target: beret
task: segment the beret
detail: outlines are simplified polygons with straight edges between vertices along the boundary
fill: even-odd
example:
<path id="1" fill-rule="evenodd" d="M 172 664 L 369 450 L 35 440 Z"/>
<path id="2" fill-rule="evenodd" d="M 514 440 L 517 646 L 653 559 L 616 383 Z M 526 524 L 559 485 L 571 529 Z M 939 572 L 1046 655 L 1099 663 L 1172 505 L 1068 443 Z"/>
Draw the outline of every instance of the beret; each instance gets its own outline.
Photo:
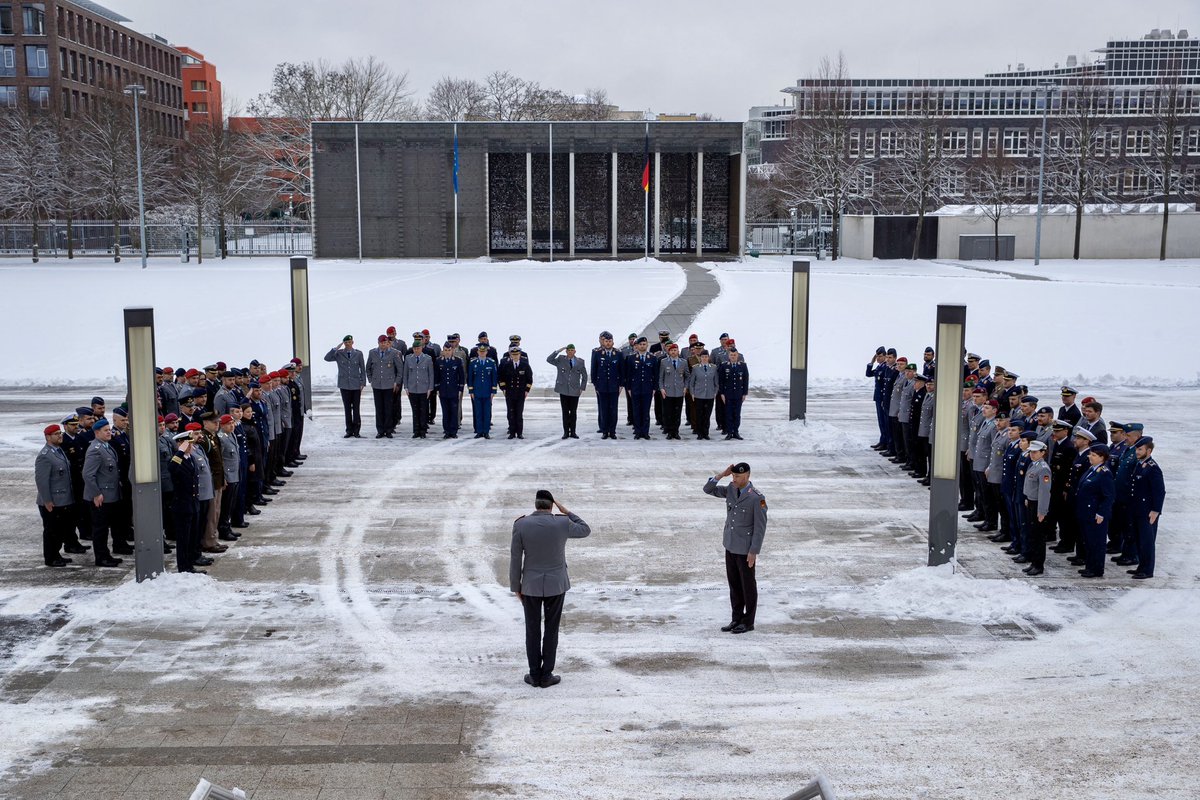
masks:
<path id="1" fill-rule="evenodd" d="M 689 341 L 698 341 L 699 338 L 698 335 L 693 333 L 689 335 Z"/>
<path id="2" fill-rule="evenodd" d="M 973 383 L 964 384 L 964 388 L 972 388 L 972 394 L 986 395 L 987 391 L 982 387 L 975 387 Z"/>
<path id="3" fill-rule="evenodd" d="M 540 500 L 547 500 L 551 502 L 555 502 L 552 494 L 549 490 L 541 489 L 535 493 L 535 499 Z"/>
<path id="4" fill-rule="evenodd" d="M 444 342 L 443 346 L 443 349 L 453 349 L 454 347 L 453 342 L 448 340 L 448 341 Z"/>
<path id="5" fill-rule="evenodd" d="M 157 423 L 161 423 L 165 422 L 165 418 L 161 415 L 160 415 L 158 416 L 157 417 Z"/>
<path id="6" fill-rule="evenodd" d="M 1086 429 L 1078 426 L 1073 429 L 1073 435 L 1077 437 L 1083 438 L 1088 441 L 1095 441 L 1096 436 Z"/>
<path id="7" fill-rule="evenodd" d="M 233 378 L 237 377 L 237 370 L 227 370 L 221 373 L 221 379 L 229 378 Z"/>
<path id="8" fill-rule="evenodd" d="M 635 343 L 639 344 L 644 343 L 648 341 L 647 337 L 643 336 L 637 338 Z"/>
<path id="9" fill-rule="evenodd" d="M 93 431 L 98 431 L 110 424 L 108 420 L 104 418 L 102 418 L 93 423 L 92 428 Z"/>
<path id="10" fill-rule="evenodd" d="M 164 422 L 168 423 L 177 421 L 180 418 L 174 413 L 169 413 L 163 418 Z"/>
<path id="11" fill-rule="evenodd" d="M 227 367 L 226 363 L 222 361 L 218 361 L 217 364 L 217 369 L 223 371 L 227 369 Z"/>
<path id="12" fill-rule="evenodd" d="M 1110 454 L 1110 450 L 1108 446 L 1104 444 L 1097 444 L 1091 446 L 1086 452 L 1089 454 L 1095 454 L 1103 457 L 1104 458 L 1108 458 Z"/>
<path id="13" fill-rule="evenodd" d="M 261 366 L 260 362 L 256 359 L 252 359 L 250 363 L 251 368 L 252 367 L 256 367 Z"/>
<path id="14" fill-rule="evenodd" d="M 207 397 L 207 391 L 202 388 L 197 387 L 193 389 L 192 396 L 195 397 Z"/>
<path id="15" fill-rule="evenodd" d="M 194 368 L 190 368 L 184 373 L 186 377 L 191 377 L 200 374 L 198 370 Z"/>
<path id="16" fill-rule="evenodd" d="M 735 474 L 742 474 L 749 473 L 751 470 L 749 464 L 745 462 L 739 462 L 732 467 L 731 472 Z"/>
<path id="17" fill-rule="evenodd" d="M 387 341 L 389 341 L 387 336 L 382 334 L 378 336 L 377 341 L 380 343 Z"/>
<path id="18" fill-rule="evenodd" d="M 997 409 L 999 408 L 999 404 L 997 400 L 992 399 L 987 401 L 986 405 L 992 408 Z"/>
<path id="19" fill-rule="evenodd" d="M 996 417 L 997 420 L 1003 419 L 1004 420 L 1009 420 L 1009 414 L 1007 410 L 998 410 Z"/>
<path id="20" fill-rule="evenodd" d="M 730 346 L 728 350 L 729 353 L 739 353 L 739 351 L 736 347 Z"/>
<path id="21" fill-rule="evenodd" d="M 261 388 L 261 384 L 256 380 L 252 380 L 248 383 L 248 388 L 253 389 L 257 389 Z"/>
<path id="22" fill-rule="evenodd" d="M 423 335 L 429 337 L 430 333 L 429 329 L 422 329 L 421 332 Z"/>
<path id="23" fill-rule="evenodd" d="M 289 362 L 298 366 L 302 365 L 303 361 L 298 357 L 293 357 Z"/>
<path id="24" fill-rule="evenodd" d="M 185 377 L 188 371 L 181 367 L 174 370 L 175 377 Z"/>
<path id="25" fill-rule="evenodd" d="M 390 335 L 395 335 L 397 330 L 395 326 L 390 326 L 386 329 L 386 333 Z"/>
<path id="26" fill-rule="evenodd" d="M 915 371 L 916 369 L 916 365 L 914 364 L 907 364 L 905 368 L 906 371 Z"/>
<path id="27" fill-rule="evenodd" d="M 568 344 L 566 347 L 567 350 L 575 350 L 576 348 L 574 344 Z"/>
<path id="28" fill-rule="evenodd" d="M 929 354 L 933 354 L 934 352 L 933 348 L 927 346 L 924 351 L 925 353 Z"/>
<path id="29" fill-rule="evenodd" d="M 1148 436 L 1141 436 L 1134 444 L 1134 448 L 1140 447 L 1144 445 L 1152 445 L 1154 441 L 1152 437 Z"/>
<path id="30" fill-rule="evenodd" d="M 91 405 L 104 405 L 105 403 L 104 399 L 98 396 L 94 396 L 91 400 Z"/>
<path id="31" fill-rule="evenodd" d="M 1096 398 L 1092 396 L 1087 396 L 1082 399 L 1081 403 L 1085 405 L 1087 404 L 1096 402 Z"/>
<path id="32" fill-rule="evenodd" d="M 729 337 L 728 333 L 722 333 L 719 335 L 719 339 L 722 340 L 729 338 Z"/>
<path id="33" fill-rule="evenodd" d="M 61 424 L 51 424 L 45 427 L 43 431 L 44 435 L 50 435 L 62 432 L 63 430 Z"/>
<path id="34" fill-rule="evenodd" d="M 197 422 L 192 422 L 185 425 L 185 431 L 195 431 L 202 430 L 202 425 Z"/>
<path id="35" fill-rule="evenodd" d="M 93 409 L 89 406 L 82 406 L 75 409 L 75 414 L 79 416 L 88 415 L 93 415 Z"/>
<path id="36" fill-rule="evenodd" d="M 897 359 L 897 363 L 900 364 L 900 363 L 907 364 L 909 360 L 905 357 L 901 357 Z"/>
<path id="37" fill-rule="evenodd" d="M 1043 406 L 1038 409 L 1036 413 L 1042 414 L 1040 413 L 1045 413 L 1053 415 L 1054 413 L 1053 409 L 1048 406 Z"/>
<path id="38" fill-rule="evenodd" d="M 478 335 L 479 340 L 480 339 L 487 338 L 487 334 L 486 331 L 481 331 Z M 612 338 L 610 333 L 608 338 Z M 602 337 L 605 334 L 601 333 Z"/>
<path id="39" fill-rule="evenodd" d="M 678 350 L 679 349 L 678 344 L 674 342 L 670 342 L 667 346 L 668 351 L 669 350 L 673 350 L 671 349 Z"/>
<path id="40" fill-rule="evenodd" d="M 223 414 L 219 419 L 219 424 L 223 425 L 233 423 L 233 417 L 228 414 Z"/>

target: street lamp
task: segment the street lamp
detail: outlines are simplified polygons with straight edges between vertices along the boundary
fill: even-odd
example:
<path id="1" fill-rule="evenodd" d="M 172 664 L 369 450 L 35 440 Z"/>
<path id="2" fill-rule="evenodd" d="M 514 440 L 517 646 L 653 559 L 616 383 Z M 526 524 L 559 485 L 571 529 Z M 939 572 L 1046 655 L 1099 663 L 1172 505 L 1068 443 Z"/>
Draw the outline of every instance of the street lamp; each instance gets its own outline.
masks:
<path id="1" fill-rule="evenodd" d="M 300 373 L 305 408 L 311 408 L 310 349 L 309 293 L 308 280 L 308 259 L 304 257 L 292 257 L 290 261 L 293 339 L 293 355 L 301 359 Z"/>
<path id="2" fill-rule="evenodd" d="M 789 411 L 789 419 L 806 420 L 807 396 L 807 362 L 808 350 L 810 261 L 793 261 L 792 330 Z"/>
<path id="3" fill-rule="evenodd" d="M 153 308 L 148 307 L 130 307 L 124 309 L 124 319 L 131 442 L 132 517 L 135 533 L 135 569 L 137 582 L 141 582 L 163 572 L 163 530 L 157 436 L 157 401 L 154 374 L 155 357 Z"/>
<path id="4" fill-rule="evenodd" d="M 1041 129 L 1041 142 L 1039 160 L 1039 169 L 1037 211 L 1034 256 L 1034 265 L 1040 265 L 1040 247 L 1043 212 L 1045 157 L 1047 142 L 1047 122 L 1050 103 L 1050 90 L 1058 88 L 1056 84 L 1049 82 L 1039 82 L 1039 86 L 1043 88 L 1045 92 Z"/>
<path id="5" fill-rule="evenodd" d="M 147 259 L 148 251 L 147 247 L 144 194 L 142 155 L 140 131 L 139 98 L 147 93 L 141 84 L 130 84 L 123 89 L 124 93 L 133 97 L 133 112 L 135 127 L 139 211 L 141 250 L 141 263 L 144 270 L 147 266 Z"/>
<path id="6" fill-rule="evenodd" d="M 964 352 L 966 305 L 939 305 L 937 309 L 937 359 L 935 373 L 934 411 L 930 492 L 928 566 L 935 566 L 949 562 L 955 555 L 958 524 L 958 470 L 960 466 L 958 444 L 961 421 L 959 388 L 962 383 L 962 360 Z"/>

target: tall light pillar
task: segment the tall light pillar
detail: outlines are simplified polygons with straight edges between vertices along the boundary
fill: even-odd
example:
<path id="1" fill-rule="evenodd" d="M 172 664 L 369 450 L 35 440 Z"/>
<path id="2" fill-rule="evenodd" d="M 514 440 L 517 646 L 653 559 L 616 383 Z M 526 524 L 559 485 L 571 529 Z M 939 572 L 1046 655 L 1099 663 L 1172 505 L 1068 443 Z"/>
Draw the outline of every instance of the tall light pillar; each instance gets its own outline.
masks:
<path id="1" fill-rule="evenodd" d="M 966 314 L 966 305 L 939 305 L 937 309 L 936 356 L 933 433 L 930 476 L 929 537 L 928 566 L 935 566 L 949 562 L 955 555 L 958 527 L 958 471 L 960 467 L 958 444 L 961 421 L 960 409 Z"/>
<path id="2" fill-rule="evenodd" d="M 304 399 L 304 408 L 312 409 L 312 399 L 310 353 L 310 329 L 309 306 L 308 261 L 307 257 L 292 257 L 290 261 L 293 355 L 301 359 L 300 377 Z"/>
<path id="3" fill-rule="evenodd" d="M 808 350 L 810 261 L 793 261 L 792 286 L 792 330 L 789 411 L 789 420 L 805 420 L 807 407 L 807 368 Z"/>
<path id="4" fill-rule="evenodd" d="M 354 127 L 355 139 L 356 201 L 357 235 L 358 261 L 361 263 L 363 256 L 362 215 L 361 186 L 360 146 L 359 141 L 359 125 L 356 123 Z"/>
<path id="5" fill-rule="evenodd" d="M 568 168 L 569 220 L 568 225 L 569 231 L 568 256 L 573 259 L 575 255 L 575 159 L 574 144 L 572 139 L 571 149 L 568 155 Z"/>
<path id="6" fill-rule="evenodd" d="M 138 190 L 140 239 L 141 245 L 141 265 L 144 270 L 147 266 L 148 250 L 148 244 L 146 240 L 146 227 L 142 149 L 140 126 L 139 98 L 147 93 L 145 88 L 138 84 L 132 84 L 125 87 L 123 92 L 133 97 L 133 112 L 135 127 L 136 157 Z"/>
<path id="7" fill-rule="evenodd" d="M 124 309 L 127 382 L 129 401 L 131 452 L 130 482 L 132 487 L 132 517 L 135 533 L 135 573 L 138 583 L 164 572 L 163 549 L 163 529 L 157 435 L 157 397 L 154 379 L 155 354 L 153 309 L 149 307 L 130 307 Z"/>

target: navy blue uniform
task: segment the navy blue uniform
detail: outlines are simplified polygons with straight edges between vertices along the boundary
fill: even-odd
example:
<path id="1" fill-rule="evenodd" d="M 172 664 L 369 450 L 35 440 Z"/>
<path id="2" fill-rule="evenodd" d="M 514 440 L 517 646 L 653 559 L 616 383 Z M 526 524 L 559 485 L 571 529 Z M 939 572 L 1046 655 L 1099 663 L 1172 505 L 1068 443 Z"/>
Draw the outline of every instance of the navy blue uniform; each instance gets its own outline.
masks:
<path id="1" fill-rule="evenodd" d="M 533 375 L 529 362 L 523 358 L 514 363 L 510 357 L 504 359 L 498 368 L 498 386 L 505 393 L 508 421 L 508 438 L 519 437 L 523 438 L 523 410 L 526 395 L 533 385 Z"/>
<path id="2" fill-rule="evenodd" d="M 200 541 L 202 521 L 200 517 L 199 484 L 199 476 L 194 459 L 177 453 L 167 462 L 173 486 L 171 510 L 176 537 L 177 553 L 177 568 L 179 572 L 195 572 L 194 563 L 200 554 Z"/>
<path id="3" fill-rule="evenodd" d="M 455 356 L 447 357 L 438 357 L 435 363 L 437 379 L 437 391 L 441 402 L 443 419 L 443 429 L 446 437 L 456 437 L 459 429 L 459 408 L 462 393 L 465 388 L 464 367 L 461 359 Z"/>
<path id="4" fill-rule="evenodd" d="M 633 425 L 635 437 L 649 437 L 650 413 L 652 399 L 658 387 L 658 374 L 660 363 L 658 357 L 635 352 L 626 358 L 622 380 L 622 384 L 629 388 L 633 404 Z"/>
<path id="5" fill-rule="evenodd" d="M 1131 516 L 1131 521 L 1137 532 L 1137 541 L 1138 573 L 1152 578 L 1154 572 L 1157 526 L 1157 516 L 1152 523 L 1149 518 L 1150 511 L 1161 514 L 1165 498 L 1165 485 L 1162 471 L 1151 456 L 1138 462 L 1133 474 L 1129 508 Z"/>
<path id="6" fill-rule="evenodd" d="M 741 410 L 743 401 L 748 392 L 749 384 L 748 366 L 740 361 L 736 364 L 728 362 L 721 365 L 718 372 L 719 388 L 720 393 L 725 399 L 725 413 L 724 428 L 727 436 L 740 437 Z"/>
<path id="7" fill-rule="evenodd" d="M 493 396 L 498 391 L 497 362 L 491 357 L 478 357 L 471 360 L 468 370 L 468 374 L 473 414 L 473 428 L 476 438 L 490 436 L 492 401 Z"/>
<path id="8" fill-rule="evenodd" d="M 1076 490 L 1076 507 L 1077 517 L 1085 548 L 1085 569 L 1091 574 L 1102 575 L 1104 570 L 1107 538 L 1115 494 L 1115 483 L 1112 473 L 1105 464 L 1089 468 L 1083 475 Z M 1096 521 L 1097 517 L 1101 518 L 1100 522 Z"/>
<path id="9" fill-rule="evenodd" d="M 1021 489 L 1023 477 L 1018 478 L 1018 463 L 1022 453 L 1019 446 L 1019 440 L 1012 440 L 1006 446 L 1002 459 L 1001 492 L 1006 512 L 1001 519 L 1003 535 L 999 541 L 1010 541 L 1019 543 L 1020 535 L 1020 521 L 1017 506 L 1017 494 Z"/>
<path id="10" fill-rule="evenodd" d="M 615 438 L 617 422 L 619 396 L 623 385 L 623 355 L 615 348 L 611 349 L 597 348 L 592 354 L 590 369 L 591 382 L 597 394 L 598 408 L 598 428 L 601 433 L 609 435 Z"/>
<path id="11" fill-rule="evenodd" d="M 884 446 L 890 445 L 890 434 L 887 419 L 887 404 L 890 397 L 890 387 L 894 379 L 894 371 L 886 363 L 872 361 L 867 364 L 865 377 L 873 378 L 873 399 L 876 409 L 878 427 L 880 432 L 879 445 Z"/>

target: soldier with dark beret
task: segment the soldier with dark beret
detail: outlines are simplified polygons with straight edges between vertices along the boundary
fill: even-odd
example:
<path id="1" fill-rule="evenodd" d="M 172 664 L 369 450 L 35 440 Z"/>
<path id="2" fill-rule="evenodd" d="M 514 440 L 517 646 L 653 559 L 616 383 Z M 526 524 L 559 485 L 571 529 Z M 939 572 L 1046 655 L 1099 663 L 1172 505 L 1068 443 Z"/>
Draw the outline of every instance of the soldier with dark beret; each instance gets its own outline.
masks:
<path id="1" fill-rule="evenodd" d="M 629 389 L 633 402 L 634 438 L 650 440 L 650 414 L 652 399 L 658 388 L 658 361 L 648 353 L 648 343 L 646 337 L 639 337 L 635 343 L 635 352 L 625 360 L 622 382 Z"/>
<path id="2" fill-rule="evenodd" d="M 758 595 L 755 567 L 764 541 L 767 519 L 767 504 L 765 498 L 750 482 L 750 467 L 745 461 L 730 466 L 708 479 L 702 490 L 707 494 L 725 499 L 727 512 L 723 535 L 727 581 L 729 585 L 732 616 L 729 623 L 720 629 L 724 632 L 740 634 L 754 630 Z M 720 485 L 720 479 L 732 475 L 729 486 Z"/>
<path id="3" fill-rule="evenodd" d="M 508 439 L 523 439 L 523 413 L 525 400 L 533 386 L 533 372 L 528 360 L 522 357 L 522 352 L 518 344 L 513 344 L 509 349 L 508 357 L 503 360 L 498 369 L 498 386 L 505 396 L 508 420 Z"/>
<path id="4" fill-rule="evenodd" d="M 113 558 L 108 545 L 113 508 L 121 498 L 121 488 L 118 463 L 116 454 L 109 444 L 112 434 L 111 426 L 107 419 L 100 419 L 93 423 L 94 439 L 88 448 L 83 469 L 84 499 L 89 503 L 92 520 L 92 540 L 96 566 L 115 567 L 122 563 L 121 559 Z"/>
<path id="5" fill-rule="evenodd" d="M 63 567 L 72 560 L 62 556 L 62 547 L 74 540 L 72 516 L 74 499 L 70 461 L 61 447 L 64 432 L 61 424 L 52 424 L 43 429 L 45 443 L 35 459 L 34 472 L 37 494 L 36 501 L 43 524 L 42 543 L 44 564 L 50 567 Z"/>

